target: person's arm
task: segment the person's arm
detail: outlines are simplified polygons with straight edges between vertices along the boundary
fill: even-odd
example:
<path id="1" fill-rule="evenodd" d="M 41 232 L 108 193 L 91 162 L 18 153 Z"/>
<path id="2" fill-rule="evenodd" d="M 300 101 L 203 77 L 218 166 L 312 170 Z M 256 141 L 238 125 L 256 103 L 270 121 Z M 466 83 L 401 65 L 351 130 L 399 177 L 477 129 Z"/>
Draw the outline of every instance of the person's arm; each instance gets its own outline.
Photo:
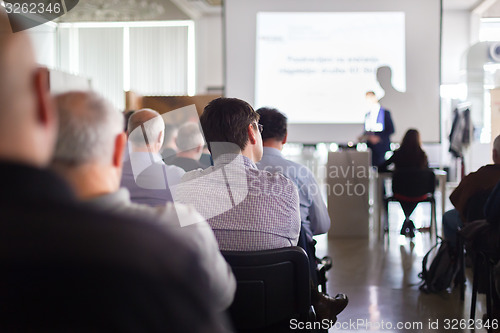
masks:
<path id="1" fill-rule="evenodd" d="M 378 171 L 381 172 L 388 172 L 388 167 L 395 162 L 395 155 L 397 155 L 395 151 L 394 154 L 387 160 L 381 165 L 378 167 Z"/>
<path id="2" fill-rule="evenodd" d="M 474 187 L 474 172 L 464 177 L 455 190 L 451 193 L 450 197 L 450 201 L 459 212 L 463 216 L 467 202 L 471 196 L 475 193 Z"/>
<path id="3" fill-rule="evenodd" d="M 284 188 L 288 188 L 292 190 L 283 196 L 284 204 L 287 208 L 283 210 L 288 212 L 284 213 L 290 222 L 289 235 L 289 239 L 292 246 L 296 246 L 299 238 L 301 225 L 300 206 L 300 202 L 298 190 L 296 185 L 290 180 L 286 177 L 282 176 L 287 182 Z"/>
<path id="4" fill-rule="evenodd" d="M 236 289 L 236 281 L 231 268 L 222 255 L 219 249 L 217 240 L 211 228 L 203 217 L 193 208 L 189 206 L 178 204 L 173 205 L 169 203 L 165 206 L 165 210 L 163 216 L 166 222 L 178 218 L 180 222 L 180 227 L 174 228 L 180 237 L 192 248 L 200 255 L 202 268 L 206 273 L 208 277 L 207 283 L 209 287 L 207 291 L 217 310 L 224 311 L 232 303 Z"/>
<path id="5" fill-rule="evenodd" d="M 299 190 L 308 200 L 309 205 L 309 215 L 310 227 L 313 235 L 317 235 L 327 233 L 331 225 L 331 221 L 326 204 L 325 204 L 319 187 L 311 171 L 304 167 L 305 173 L 307 170 L 307 174 L 304 178 Z"/>

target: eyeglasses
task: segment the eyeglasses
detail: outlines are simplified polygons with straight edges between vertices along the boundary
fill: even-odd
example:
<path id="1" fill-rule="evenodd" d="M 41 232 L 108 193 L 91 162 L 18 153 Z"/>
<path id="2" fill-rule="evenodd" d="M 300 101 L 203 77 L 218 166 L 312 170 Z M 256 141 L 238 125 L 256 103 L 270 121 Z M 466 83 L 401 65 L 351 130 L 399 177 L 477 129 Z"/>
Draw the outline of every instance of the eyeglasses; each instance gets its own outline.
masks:
<path id="1" fill-rule="evenodd" d="M 259 123 L 256 123 L 258 129 L 261 134 L 263 131 L 263 125 Z"/>

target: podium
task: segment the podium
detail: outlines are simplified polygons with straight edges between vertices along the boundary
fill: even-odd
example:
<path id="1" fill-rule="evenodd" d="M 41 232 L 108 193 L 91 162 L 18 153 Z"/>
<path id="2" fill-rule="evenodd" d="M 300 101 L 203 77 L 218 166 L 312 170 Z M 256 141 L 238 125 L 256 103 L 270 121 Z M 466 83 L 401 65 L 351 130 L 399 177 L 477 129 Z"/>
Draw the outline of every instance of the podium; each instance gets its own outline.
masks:
<path id="1" fill-rule="evenodd" d="M 353 149 L 347 149 L 335 152 L 330 152 L 328 157 L 326 178 L 328 193 L 328 208 L 332 223 L 329 233 L 329 238 L 368 238 L 369 234 L 370 203 L 371 181 L 371 151 L 357 151 Z"/>

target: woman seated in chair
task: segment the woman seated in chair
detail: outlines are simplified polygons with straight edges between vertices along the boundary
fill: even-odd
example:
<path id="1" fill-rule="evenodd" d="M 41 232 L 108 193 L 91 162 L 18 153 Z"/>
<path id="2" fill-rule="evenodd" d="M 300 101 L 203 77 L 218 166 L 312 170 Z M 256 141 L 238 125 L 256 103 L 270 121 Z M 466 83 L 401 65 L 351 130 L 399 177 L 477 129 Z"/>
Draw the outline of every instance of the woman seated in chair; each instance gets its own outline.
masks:
<path id="1" fill-rule="evenodd" d="M 428 168 L 428 159 L 426 154 L 422 148 L 421 145 L 420 133 L 415 129 L 409 129 L 405 134 L 400 146 L 393 154 L 380 168 L 382 170 L 387 170 L 388 165 L 394 164 L 395 171 L 404 168 L 413 168 L 424 169 Z"/>
<path id="2" fill-rule="evenodd" d="M 406 133 L 402 141 L 400 148 L 394 152 L 393 156 L 384 163 L 380 168 L 385 171 L 389 165 L 394 164 L 394 173 L 392 179 L 393 196 L 387 199 L 390 201 L 398 201 L 405 213 L 405 220 L 401 230 L 401 234 L 411 238 L 414 237 L 415 224 L 410 219 L 411 214 L 419 202 L 429 201 L 429 193 L 434 193 L 435 181 L 434 174 L 428 168 L 428 158 L 421 146 L 420 133 L 415 129 L 409 129 Z"/>

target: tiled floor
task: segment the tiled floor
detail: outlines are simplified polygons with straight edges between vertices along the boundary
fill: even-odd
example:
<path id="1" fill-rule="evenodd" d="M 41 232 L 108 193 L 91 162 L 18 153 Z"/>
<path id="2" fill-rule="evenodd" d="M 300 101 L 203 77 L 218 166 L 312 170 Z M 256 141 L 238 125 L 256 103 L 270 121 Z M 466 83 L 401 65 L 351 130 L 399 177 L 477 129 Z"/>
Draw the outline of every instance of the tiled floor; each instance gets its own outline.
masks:
<path id="1" fill-rule="evenodd" d="M 392 203 L 389 209 L 391 230 L 389 240 L 379 241 L 372 234 L 370 239 L 330 239 L 326 236 L 319 237 L 318 256 L 327 253 L 333 258 L 334 266 L 328 274 L 328 292 L 333 295 L 339 292 L 346 293 L 350 300 L 348 307 L 339 316 L 338 322 L 329 332 L 369 331 L 374 332 L 444 332 L 447 325 L 454 324 L 453 320 L 458 320 L 457 329 L 448 331 L 461 332 L 469 332 L 460 328 L 460 319 L 469 319 L 471 286 L 470 280 L 467 281 L 465 302 L 460 301 L 458 288 L 451 293 L 437 294 L 426 294 L 419 291 L 420 280 L 417 274 L 421 271 L 422 259 L 432 244 L 428 233 L 417 234 L 413 242 L 398 234 L 404 217 L 397 203 Z M 412 216 L 418 228 L 418 221 L 429 221 L 429 208 L 424 205 L 419 206 Z M 475 318 L 480 318 L 485 311 L 484 297 L 480 294 Z M 484 328 L 475 332 L 485 332 Z"/>

